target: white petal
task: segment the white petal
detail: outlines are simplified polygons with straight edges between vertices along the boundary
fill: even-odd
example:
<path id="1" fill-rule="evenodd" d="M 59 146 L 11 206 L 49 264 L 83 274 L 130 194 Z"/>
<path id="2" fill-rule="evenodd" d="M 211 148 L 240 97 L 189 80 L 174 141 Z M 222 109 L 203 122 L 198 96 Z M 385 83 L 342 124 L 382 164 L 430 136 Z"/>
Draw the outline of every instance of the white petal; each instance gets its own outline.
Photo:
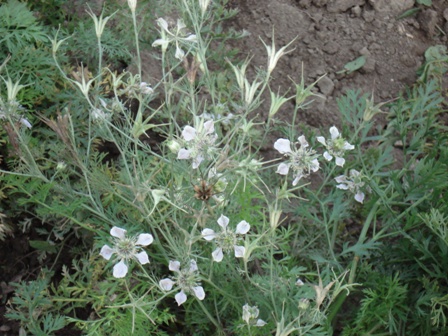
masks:
<path id="1" fill-rule="evenodd" d="M 164 39 L 156 39 L 152 44 L 153 47 L 162 46 L 162 48 L 166 48 L 168 46 L 169 42 L 168 40 Z"/>
<path id="2" fill-rule="evenodd" d="M 192 127 L 187 125 L 182 132 L 182 134 L 183 138 L 187 141 L 190 141 L 194 139 L 196 135 L 196 129 Z"/>
<path id="3" fill-rule="evenodd" d="M 358 170 L 352 169 L 350 171 L 350 176 L 354 177 L 358 177 L 360 174 L 360 172 L 356 171 Z"/>
<path id="4" fill-rule="evenodd" d="M 304 175 L 302 174 L 298 174 L 295 178 L 292 183 L 293 186 L 296 186 L 300 180 Z"/>
<path id="5" fill-rule="evenodd" d="M 349 188 L 347 184 L 340 184 L 336 186 L 338 189 L 346 190 L 350 189 Z"/>
<path id="6" fill-rule="evenodd" d="M 282 154 L 291 153 L 290 141 L 286 139 L 280 138 L 274 144 L 274 148 Z"/>
<path id="7" fill-rule="evenodd" d="M 210 241 L 216 238 L 216 232 L 215 234 L 214 230 L 206 228 L 201 233 L 202 236 L 205 240 Z"/>
<path id="8" fill-rule="evenodd" d="M 198 271 L 198 269 L 197 264 L 195 260 L 190 260 L 190 272 L 194 272 Z"/>
<path id="9" fill-rule="evenodd" d="M 180 19 L 178 19 L 177 22 L 177 30 L 179 31 L 185 28 L 186 28 L 186 26 L 184 22 Z"/>
<path id="10" fill-rule="evenodd" d="M 244 257 L 245 251 L 245 247 L 241 246 L 236 246 L 235 244 L 234 248 L 235 256 L 236 258 L 240 258 Z"/>
<path id="11" fill-rule="evenodd" d="M 120 239 L 124 239 L 126 234 L 127 230 L 114 226 L 110 231 L 110 233 L 111 235 Z"/>
<path id="12" fill-rule="evenodd" d="M 146 246 L 150 245 L 153 241 L 154 240 L 152 235 L 151 234 L 143 233 L 145 234 L 140 234 L 136 243 L 136 245 L 145 246 Z"/>
<path id="13" fill-rule="evenodd" d="M 223 253 L 222 248 L 218 247 L 215 251 L 212 252 L 212 256 L 213 260 L 217 262 L 221 262 L 223 258 Z"/>
<path id="14" fill-rule="evenodd" d="M 192 166 L 193 169 L 197 169 L 198 168 L 200 164 L 204 159 L 202 155 L 198 155 L 193 159 Z"/>
<path id="15" fill-rule="evenodd" d="M 32 127 L 31 123 L 25 118 L 21 118 L 20 121 L 25 127 L 26 125 L 26 127 L 31 129 Z"/>
<path id="16" fill-rule="evenodd" d="M 177 43 L 176 42 L 176 47 L 175 58 L 180 59 L 178 60 L 183 60 L 185 56 L 185 52 L 181 49 Z"/>
<path id="17" fill-rule="evenodd" d="M 365 199 L 365 194 L 363 192 L 359 191 L 360 192 L 356 193 L 354 199 L 355 197 L 355 200 L 361 203 L 363 203 L 364 197 Z"/>
<path id="18" fill-rule="evenodd" d="M 188 37 L 184 38 L 185 41 L 194 42 L 198 41 L 197 40 L 197 36 L 194 34 L 189 35 Z"/>
<path id="19" fill-rule="evenodd" d="M 255 326 L 260 327 L 261 327 L 267 324 L 266 322 L 260 319 L 258 319 L 255 325 Z"/>
<path id="20" fill-rule="evenodd" d="M 348 180 L 347 179 L 345 175 L 339 175 L 341 176 L 336 176 L 338 177 L 334 178 L 336 182 L 340 183 L 344 183 Z"/>
<path id="21" fill-rule="evenodd" d="M 339 137 L 340 135 L 340 134 L 338 130 L 335 126 L 332 126 L 330 129 L 331 138 L 334 140 L 335 139 Z"/>
<path id="22" fill-rule="evenodd" d="M 210 134 L 214 133 L 214 124 L 213 120 L 210 120 L 204 123 L 205 134 Z"/>
<path id="23" fill-rule="evenodd" d="M 330 155 L 327 151 L 323 153 L 324 158 L 328 161 L 331 161 L 333 157 L 334 156 Z"/>
<path id="24" fill-rule="evenodd" d="M 204 289 L 200 286 L 195 286 L 197 287 L 192 287 L 192 289 L 195 295 L 199 300 L 203 300 L 205 298 L 205 294 Z"/>
<path id="25" fill-rule="evenodd" d="M 326 143 L 326 141 L 324 137 L 320 136 L 319 136 L 316 138 L 318 142 L 319 142 L 325 146 L 327 146 Z"/>
<path id="26" fill-rule="evenodd" d="M 335 164 L 341 167 L 343 167 L 345 163 L 345 159 L 340 157 L 336 157 L 335 163 L 337 163 Z"/>
<path id="27" fill-rule="evenodd" d="M 109 260 L 114 252 L 115 252 L 114 249 L 113 249 L 107 245 L 104 245 L 101 249 L 100 254 L 104 259 Z"/>
<path id="28" fill-rule="evenodd" d="M 164 278 L 166 279 L 161 279 L 159 282 L 160 287 L 164 290 L 166 291 L 170 291 L 175 283 L 175 282 L 168 278 Z"/>
<path id="29" fill-rule="evenodd" d="M 149 263 L 149 259 L 147 253 L 144 251 L 141 252 L 136 254 L 135 255 L 135 256 L 142 265 Z"/>
<path id="30" fill-rule="evenodd" d="M 177 159 L 189 159 L 190 157 L 190 150 L 189 150 L 182 148 L 181 148 L 178 153 Z"/>
<path id="31" fill-rule="evenodd" d="M 298 139 L 299 143 L 300 141 L 301 146 L 305 148 L 309 146 L 308 141 L 307 143 L 306 139 L 304 135 L 301 135 Z"/>
<path id="32" fill-rule="evenodd" d="M 246 234 L 250 229 L 250 224 L 244 220 L 237 225 L 235 233 L 238 234 Z"/>
<path id="33" fill-rule="evenodd" d="M 187 295 L 182 291 L 181 291 L 175 295 L 175 299 L 179 306 L 183 304 L 187 299 Z"/>
<path id="34" fill-rule="evenodd" d="M 283 175 L 287 175 L 289 171 L 289 164 L 284 163 L 280 163 L 278 167 L 276 173 Z"/>
<path id="35" fill-rule="evenodd" d="M 160 18 L 156 20 L 157 24 L 163 29 L 166 31 L 168 31 L 168 24 L 166 20 L 162 18 Z"/>
<path id="36" fill-rule="evenodd" d="M 116 278 L 124 278 L 128 271 L 128 267 L 127 266 L 122 259 L 120 262 L 116 264 L 113 268 L 113 276 Z"/>
<path id="37" fill-rule="evenodd" d="M 178 272 L 180 269 L 180 262 L 178 261 L 174 261 L 170 260 L 169 265 L 169 270 Z"/>
<path id="38" fill-rule="evenodd" d="M 221 215 L 217 221 L 217 222 L 223 229 L 227 229 L 225 228 L 227 227 L 229 222 L 229 218 L 223 215 Z"/>
<path id="39" fill-rule="evenodd" d="M 346 150 L 351 150 L 355 148 L 355 146 L 350 144 L 347 142 L 345 142 L 344 145 L 343 149 Z"/>
<path id="40" fill-rule="evenodd" d="M 319 160 L 316 159 L 312 160 L 311 170 L 314 172 L 318 171 L 320 166 L 318 161 Z"/>

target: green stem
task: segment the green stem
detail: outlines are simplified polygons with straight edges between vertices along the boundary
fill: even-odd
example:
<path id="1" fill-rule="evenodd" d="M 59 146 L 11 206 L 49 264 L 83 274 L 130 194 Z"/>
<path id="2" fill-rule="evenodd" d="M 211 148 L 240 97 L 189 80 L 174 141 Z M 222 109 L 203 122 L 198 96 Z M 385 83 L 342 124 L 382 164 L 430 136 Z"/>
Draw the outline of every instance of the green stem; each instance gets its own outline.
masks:
<path id="1" fill-rule="evenodd" d="M 140 80 L 141 82 L 142 71 L 141 62 L 141 58 L 139 46 L 138 31 L 136 16 L 135 11 L 132 11 L 133 26 L 134 28 L 135 43 L 136 47 L 138 72 Z"/>

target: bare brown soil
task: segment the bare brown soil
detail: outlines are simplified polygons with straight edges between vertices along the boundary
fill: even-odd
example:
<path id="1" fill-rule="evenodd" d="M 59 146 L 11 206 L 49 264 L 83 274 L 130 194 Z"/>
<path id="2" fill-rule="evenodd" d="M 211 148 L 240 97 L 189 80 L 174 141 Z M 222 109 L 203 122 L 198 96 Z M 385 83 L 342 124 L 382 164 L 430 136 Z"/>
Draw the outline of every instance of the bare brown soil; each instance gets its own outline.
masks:
<path id="1" fill-rule="evenodd" d="M 336 101 L 348 89 L 357 89 L 374 97 L 375 102 L 383 102 L 394 98 L 406 87 L 414 83 L 417 77 L 416 72 L 423 62 L 425 50 L 430 46 L 447 43 L 448 25 L 448 2 L 444 0 L 434 0 L 432 7 L 417 5 L 414 0 L 243 0 L 232 2 L 240 11 L 232 23 L 236 29 L 249 31 L 250 37 L 238 41 L 237 46 L 244 55 L 252 56 L 251 67 L 266 67 L 267 57 L 265 49 L 260 39 L 269 45 L 274 34 L 277 49 L 295 39 L 291 47 L 295 49 L 280 60 L 273 74 L 275 78 L 271 85 L 271 90 L 284 92 L 301 81 L 302 67 L 306 84 L 310 84 L 326 74 L 317 85 L 315 93 L 319 94 L 312 105 L 300 114 L 301 122 L 314 127 L 327 127 L 340 122 Z M 366 63 L 361 69 L 348 75 L 336 73 L 349 63 L 362 55 L 366 56 Z M 413 8 L 420 8 L 419 12 L 399 20 L 400 15 Z M 287 116 L 291 106 L 286 106 L 282 109 Z M 259 110 L 269 111 L 268 106 Z"/>
<path id="2" fill-rule="evenodd" d="M 305 84 L 310 84 L 326 74 L 317 84 L 315 101 L 306 110 L 301 112 L 299 121 L 311 127 L 321 128 L 340 123 L 336 99 L 349 89 L 357 89 L 374 97 L 375 102 L 383 102 L 397 97 L 402 90 L 415 82 L 417 69 L 423 64 L 425 49 L 436 44 L 447 44 L 448 24 L 448 2 L 444 0 L 434 0 L 431 7 L 417 5 L 414 0 L 233 0 L 229 4 L 241 12 L 228 24 L 238 30 L 245 30 L 250 33 L 250 37 L 236 41 L 234 46 L 240 50 L 241 58 L 250 57 L 252 70 L 266 67 L 267 57 L 265 48 L 260 39 L 269 45 L 274 36 L 277 49 L 294 40 L 291 46 L 294 50 L 280 60 L 273 74 L 272 91 L 293 92 L 294 83 L 300 83 L 303 69 Z M 16 232 L 15 236 L 0 245 L 0 335 L 18 335 L 18 324 L 4 319 L 5 306 L 10 299 L 14 290 L 10 283 L 35 279 L 41 266 L 38 262 L 36 253 L 28 245 L 29 237 Z M 361 69 L 350 74 L 337 74 L 345 65 L 362 55 L 368 60 Z M 420 8 L 419 13 L 400 19 L 400 15 L 413 8 Z M 284 106 L 278 115 L 288 117 L 292 106 Z M 151 64 L 143 70 L 146 76 L 153 76 Z M 259 109 L 261 115 L 270 109 L 265 102 Z M 70 263 L 69 256 L 62 262 Z M 72 334 L 67 330 L 65 335 Z"/>

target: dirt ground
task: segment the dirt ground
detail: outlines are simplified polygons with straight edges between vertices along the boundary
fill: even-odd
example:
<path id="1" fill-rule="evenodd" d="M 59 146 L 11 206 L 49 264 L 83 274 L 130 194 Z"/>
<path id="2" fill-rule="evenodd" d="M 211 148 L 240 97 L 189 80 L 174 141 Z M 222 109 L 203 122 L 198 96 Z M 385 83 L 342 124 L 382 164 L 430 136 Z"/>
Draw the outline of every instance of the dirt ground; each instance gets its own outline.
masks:
<path id="1" fill-rule="evenodd" d="M 232 5 L 241 11 L 231 23 L 236 29 L 249 31 L 251 37 L 239 40 L 237 46 L 244 55 L 252 56 L 251 67 L 266 67 L 267 58 L 265 48 L 259 38 L 270 44 L 274 28 L 275 43 L 278 49 L 295 39 L 291 46 L 295 50 L 281 58 L 273 74 L 275 79 L 271 84 L 271 90 L 276 91 L 278 87 L 282 93 L 301 81 L 302 65 L 306 84 L 310 84 L 326 73 L 316 86 L 316 91 L 319 95 L 310 107 L 300 115 L 301 122 L 313 127 L 328 127 L 339 122 L 336 99 L 349 89 L 359 89 L 363 93 L 373 94 L 376 103 L 383 102 L 394 98 L 407 86 L 415 82 L 417 70 L 424 60 L 424 52 L 428 47 L 438 44 L 447 44 L 448 24 L 448 0 L 432 0 L 432 7 L 417 5 L 414 0 L 233 0 Z M 366 63 L 361 69 L 348 75 L 338 73 L 349 62 L 353 61 L 362 55 L 366 56 Z M 397 18 L 411 8 L 421 8 L 417 14 L 401 19 Z M 292 106 L 284 106 L 285 115 Z M 259 110 L 269 111 L 267 106 Z"/>
<path id="2" fill-rule="evenodd" d="M 424 53 L 427 48 L 439 44 L 448 44 L 448 0 L 433 0 L 431 8 L 416 4 L 414 0 L 233 0 L 228 4 L 241 12 L 228 24 L 238 30 L 246 30 L 251 36 L 237 41 L 234 46 L 241 51 L 241 59 L 250 56 L 252 71 L 258 67 L 265 68 L 267 63 L 266 49 L 260 39 L 270 44 L 274 33 L 277 49 L 295 39 L 291 46 L 294 50 L 280 60 L 273 74 L 274 78 L 270 89 L 283 93 L 290 89 L 291 96 L 293 85 L 301 81 L 302 65 L 306 84 L 310 84 L 326 73 L 316 86 L 317 97 L 310 107 L 299 114 L 300 122 L 318 128 L 340 124 L 336 101 L 348 89 L 358 89 L 373 96 L 376 103 L 393 99 L 406 87 L 415 82 L 417 70 L 424 60 Z M 9 282 L 25 280 L 37 275 L 39 267 L 36 256 L 27 244 L 28 237 L 18 234 L 1 244 L 0 260 L 9 260 L 0 277 L 1 292 L 0 319 L 0 335 L 14 335 L 18 324 L 3 319 L 5 298 L 11 297 L 13 290 Z M 361 69 L 350 74 L 337 74 L 348 63 L 362 55 L 366 57 L 366 63 Z M 421 8 L 416 14 L 399 19 L 400 15 L 413 8 Z M 287 117 L 293 105 L 283 106 L 278 115 Z M 259 109 L 260 113 L 267 113 L 269 108 L 267 100 Z M 144 69 L 144 74 L 149 75 L 151 68 Z M 10 257 L 12 251 L 16 259 Z"/>

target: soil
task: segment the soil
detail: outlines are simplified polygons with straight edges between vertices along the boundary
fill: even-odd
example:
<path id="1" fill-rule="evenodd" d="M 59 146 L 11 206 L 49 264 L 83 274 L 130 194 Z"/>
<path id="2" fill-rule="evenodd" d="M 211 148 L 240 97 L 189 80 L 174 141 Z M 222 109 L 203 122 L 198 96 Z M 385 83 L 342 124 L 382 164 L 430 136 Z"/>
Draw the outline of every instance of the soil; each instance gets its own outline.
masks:
<path id="1" fill-rule="evenodd" d="M 434 0 L 431 7 L 416 5 L 414 0 L 248 0 L 234 2 L 240 12 L 232 22 L 235 29 L 248 31 L 251 37 L 239 40 L 237 46 L 243 53 L 242 57 L 251 56 L 251 67 L 267 67 L 267 54 L 261 39 L 269 46 L 274 35 L 277 50 L 294 39 L 290 47 L 295 49 L 280 59 L 273 73 L 274 79 L 271 84 L 272 91 L 286 92 L 289 88 L 293 93 L 294 83 L 300 83 L 303 69 L 305 83 L 309 85 L 325 75 L 316 85 L 314 101 L 308 108 L 299 115 L 300 121 L 309 126 L 319 128 L 327 128 L 340 122 L 336 99 L 341 96 L 349 89 L 359 90 L 363 93 L 371 95 L 376 103 L 390 100 L 397 97 L 404 88 L 413 84 L 417 78 L 416 73 L 424 60 L 424 53 L 428 47 L 440 44 L 447 44 L 448 24 L 448 2 L 444 0 Z M 362 68 L 349 74 L 338 74 L 346 64 L 361 56 L 366 56 L 366 62 Z M 413 8 L 420 9 L 416 14 L 400 19 L 400 15 Z M 293 106 L 284 106 L 283 110 L 286 116 Z M 266 106 L 261 106 L 260 111 L 268 111 L 269 107 L 266 102 Z"/>
<path id="2" fill-rule="evenodd" d="M 314 101 L 307 110 L 300 112 L 300 122 L 315 128 L 326 128 L 340 123 L 336 99 L 349 89 L 354 89 L 373 96 L 376 103 L 394 99 L 405 87 L 415 83 L 417 70 L 424 60 L 424 53 L 427 48 L 439 44 L 447 44 L 448 24 L 448 2 L 444 0 L 433 0 L 431 7 L 416 4 L 414 0 L 231 0 L 229 5 L 239 10 L 239 14 L 227 24 L 238 30 L 246 30 L 251 37 L 238 40 L 235 45 L 241 52 L 241 59 L 251 57 L 251 69 L 266 68 L 267 54 L 261 39 L 269 46 L 274 36 L 277 49 L 294 40 L 290 47 L 293 51 L 282 57 L 273 73 L 274 79 L 271 84 L 271 90 L 282 92 L 293 92 L 294 83 L 300 83 L 303 69 L 305 83 L 310 84 L 325 75 L 316 85 Z M 0 258 L 2 262 L 0 276 L 0 335 L 18 335 L 18 324 L 4 319 L 5 306 L 13 294 L 12 282 L 35 278 L 39 267 L 36 255 L 27 243 L 30 238 L 17 232 L 14 238 L 10 238 L 0 246 Z M 338 73 L 345 65 L 363 55 L 367 60 L 362 68 L 349 74 Z M 399 16 L 412 8 L 418 8 L 419 12 L 399 20 Z M 153 68 L 149 65 L 144 70 L 143 79 L 154 76 Z M 259 109 L 260 114 L 267 113 L 269 108 L 267 98 Z M 284 106 L 277 116 L 286 115 L 293 106 Z M 145 58 L 143 53 L 143 64 L 150 64 Z"/>

